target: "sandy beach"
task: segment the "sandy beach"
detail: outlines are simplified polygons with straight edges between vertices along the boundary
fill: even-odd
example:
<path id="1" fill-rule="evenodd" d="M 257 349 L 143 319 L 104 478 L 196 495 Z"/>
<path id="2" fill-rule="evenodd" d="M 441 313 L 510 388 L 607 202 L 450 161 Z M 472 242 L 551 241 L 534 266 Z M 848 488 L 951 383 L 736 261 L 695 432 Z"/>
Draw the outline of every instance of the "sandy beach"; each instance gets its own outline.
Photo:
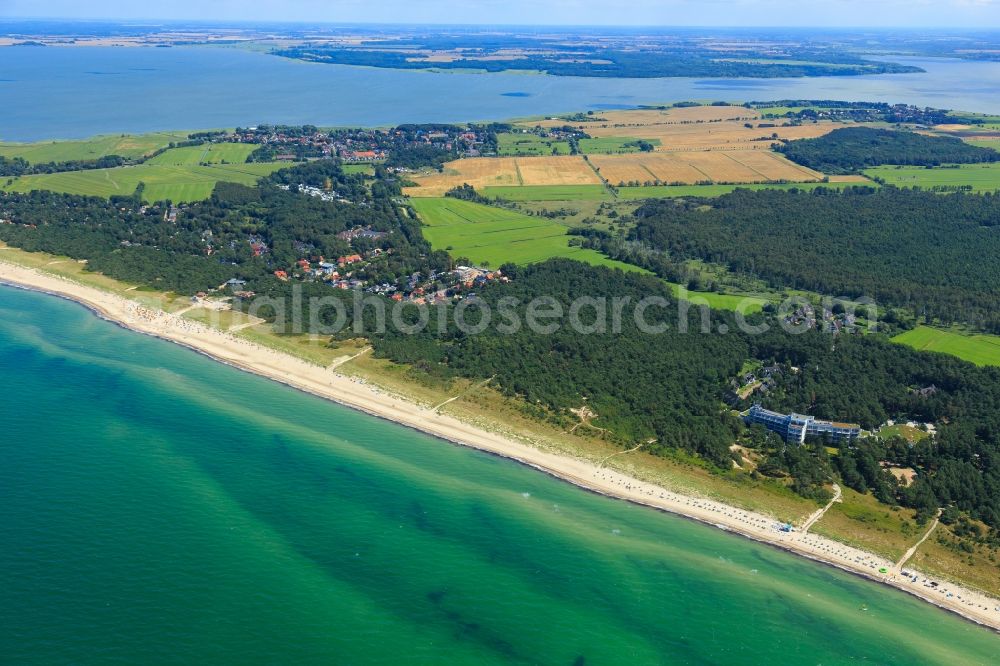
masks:
<path id="1" fill-rule="evenodd" d="M 148 308 L 133 300 L 40 271 L 0 261 L 0 282 L 58 295 L 84 304 L 105 318 L 130 329 L 181 344 L 217 360 L 359 410 L 447 440 L 515 460 L 591 491 L 663 510 L 727 530 L 842 569 L 897 588 L 1000 632 L 1000 600 L 922 573 L 906 565 L 901 568 L 886 558 L 798 529 L 786 533 L 773 517 L 736 508 L 719 502 L 677 493 L 587 461 L 544 451 L 525 442 L 517 441 L 476 427 L 448 415 L 389 394 L 366 383 L 186 318 Z M 802 524 L 807 527 L 819 516 L 814 514 Z"/>

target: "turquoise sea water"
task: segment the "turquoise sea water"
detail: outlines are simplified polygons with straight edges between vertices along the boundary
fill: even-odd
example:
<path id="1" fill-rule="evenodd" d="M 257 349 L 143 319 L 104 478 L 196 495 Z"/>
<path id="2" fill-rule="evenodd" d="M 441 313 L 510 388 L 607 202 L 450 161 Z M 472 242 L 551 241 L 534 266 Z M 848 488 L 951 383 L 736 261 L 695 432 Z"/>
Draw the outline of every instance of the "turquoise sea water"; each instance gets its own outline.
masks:
<path id="1" fill-rule="evenodd" d="M 684 519 L 590 494 L 511 462 L 460 447 L 334 405 L 217 363 L 177 346 L 120 329 L 70 302 L 0 286 L 0 631 L 0 664 L 123 663 L 384 663 L 696 664 L 995 663 L 1000 637 L 893 590 Z"/>
<path id="2" fill-rule="evenodd" d="M 314 64 L 236 49 L 201 47 L 168 48 L 0 47 L 0 140 L 21 141 L 86 137 L 94 134 L 222 127 L 266 123 L 368 126 L 417 122 L 450 122 L 518 117 L 689 100 L 728 100 L 827 99 L 881 101 L 1000 114 L 1000 62 L 892 58 L 921 66 L 927 73 L 876 76 L 822 77 L 787 79 L 611 79 L 502 74 L 436 73 Z"/>

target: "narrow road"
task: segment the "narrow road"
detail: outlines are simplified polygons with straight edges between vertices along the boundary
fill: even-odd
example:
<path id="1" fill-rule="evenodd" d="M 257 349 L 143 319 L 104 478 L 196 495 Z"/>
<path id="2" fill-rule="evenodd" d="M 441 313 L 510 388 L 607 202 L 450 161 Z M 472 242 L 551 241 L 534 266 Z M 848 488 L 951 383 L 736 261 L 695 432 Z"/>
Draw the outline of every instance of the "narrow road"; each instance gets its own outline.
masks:
<path id="1" fill-rule="evenodd" d="M 942 509 L 939 508 L 937 513 L 931 525 L 921 539 L 909 549 L 904 554 L 894 567 L 901 570 L 905 563 L 914 555 L 916 551 L 932 533 L 938 524 Z"/>
<path id="2" fill-rule="evenodd" d="M 838 484 L 833 484 L 834 492 L 834 497 L 829 501 L 827 505 L 810 516 L 800 529 L 800 533 L 804 534 L 809 530 L 811 526 L 821 518 L 834 503 L 840 500 L 842 494 L 842 490 Z"/>

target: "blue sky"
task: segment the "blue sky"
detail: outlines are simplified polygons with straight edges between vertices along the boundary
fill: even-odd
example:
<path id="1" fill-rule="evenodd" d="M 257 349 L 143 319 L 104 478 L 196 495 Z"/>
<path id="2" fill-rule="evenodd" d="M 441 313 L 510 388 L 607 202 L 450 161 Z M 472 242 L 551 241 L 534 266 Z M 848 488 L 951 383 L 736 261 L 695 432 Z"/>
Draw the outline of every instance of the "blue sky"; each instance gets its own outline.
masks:
<path id="1" fill-rule="evenodd" d="M 462 0 L 170 0 L 165 2 L 126 0 L 0 0 L 0 17 L 179 19 L 273 20 L 335 22 L 620 25 L 773 26 L 823 26 L 966 27 L 1000 29 L 1000 0 Z"/>

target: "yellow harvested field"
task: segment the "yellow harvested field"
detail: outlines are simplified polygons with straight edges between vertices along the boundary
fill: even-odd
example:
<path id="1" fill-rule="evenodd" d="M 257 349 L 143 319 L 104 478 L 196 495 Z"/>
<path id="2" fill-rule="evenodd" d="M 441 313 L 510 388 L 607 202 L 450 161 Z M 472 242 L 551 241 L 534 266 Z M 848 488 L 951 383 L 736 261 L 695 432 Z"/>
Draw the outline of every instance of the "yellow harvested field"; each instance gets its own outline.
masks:
<path id="1" fill-rule="evenodd" d="M 776 153 L 765 151 L 742 150 L 738 151 L 694 151 L 671 153 L 638 153 L 589 156 L 589 164 L 580 156 L 569 156 L 462 159 L 446 164 L 444 172 L 412 176 L 418 186 L 404 188 L 404 195 L 421 197 L 439 197 L 449 190 L 466 183 L 476 188 L 513 186 L 600 185 L 602 178 L 613 186 L 650 183 L 667 184 L 790 182 L 813 182 L 822 180 L 824 175 L 793 163 Z M 868 182 L 864 177 L 851 176 L 840 179 L 844 182 Z"/>
<path id="2" fill-rule="evenodd" d="M 601 180 L 581 156 L 548 156 L 546 157 L 533 157 L 517 158 L 517 164 L 523 185 L 566 185 L 601 184 Z"/>
<path id="3" fill-rule="evenodd" d="M 778 154 L 762 151 L 695 151 L 675 153 L 636 153 L 624 155 L 590 155 L 591 162 L 611 185 L 654 182 L 669 184 L 693 184 L 706 182 L 725 183 L 749 183 L 777 181 L 805 182 L 822 180 L 824 174 L 793 164 Z"/>
<path id="4" fill-rule="evenodd" d="M 590 155 L 590 161 L 610 184 L 615 185 L 632 182 L 660 181 L 664 183 L 696 183 L 710 179 L 685 160 L 671 154 L 628 154 L 626 155 Z"/>
<path id="5" fill-rule="evenodd" d="M 769 151 L 742 151 L 738 152 L 725 153 L 753 170 L 768 180 L 776 181 L 785 180 L 789 181 L 810 180 L 818 180 L 823 178 L 823 174 L 794 163 L 783 156 Z"/>
<path id="6" fill-rule="evenodd" d="M 655 150 L 665 152 L 684 150 L 698 151 L 713 150 L 744 150 L 751 149 L 768 150 L 777 139 L 791 140 L 821 136 L 837 128 L 838 124 L 828 122 L 795 126 L 758 127 L 756 122 L 748 129 L 743 122 L 721 122 L 714 123 L 645 125 L 633 127 L 592 127 L 585 129 L 590 135 L 598 138 L 624 136 L 646 139 L 658 139 L 661 143 Z"/>
<path id="7" fill-rule="evenodd" d="M 683 155 L 689 163 L 715 182 L 744 182 L 748 183 L 769 180 L 759 173 L 723 152 L 693 152 Z"/>
<path id="8" fill-rule="evenodd" d="M 823 181 L 823 174 L 795 164 L 769 149 L 777 137 L 790 140 L 820 136 L 844 125 L 832 122 L 766 127 L 761 125 L 780 125 L 760 120 L 758 111 L 737 106 L 701 106 L 658 110 L 652 109 L 598 112 L 599 122 L 572 122 L 593 137 L 626 137 L 660 140 L 655 151 L 618 154 L 573 155 L 462 159 L 446 164 L 444 172 L 412 176 L 417 186 L 403 189 L 409 196 L 441 196 L 450 189 L 466 183 L 476 188 L 513 186 L 600 185 L 601 179 L 614 186 L 633 184 L 667 184 L 797 182 Z M 568 124 L 564 119 L 540 122 L 526 121 L 521 125 L 559 126 Z M 841 182 L 868 182 L 863 178 L 852 178 Z"/>
<path id="9" fill-rule="evenodd" d="M 413 196 L 441 196 L 450 189 L 466 183 L 478 189 L 486 187 L 522 185 L 515 158 L 466 158 L 447 163 L 442 173 L 413 176 L 412 181 L 419 183 L 417 187 L 404 188 L 404 193 Z"/>
<path id="10" fill-rule="evenodd" d="M 548 157 L 490 158 L 470 158 L 457 160 L 446 164 L 443 172 L 424 175 L 416 175 L 411 178 L 418 186 L 404 188 L 404 194 L 411 196 L 439 197 L 449 190 L 466 183 L 476 188 L 528 185 L 566 185 L 601 184 L 601 180 L 581 156 L 552 156 Z"/>
<path id="11" fill-rule="evenodd" d="M 644 183 L 656 179 L 655 175 L 645 168 L 631 155 L 591 155 L 590 161 L 604 179 L 612 185 L 634 182 Z"/>
<path id="12" fill-rule="evenodd" d="M 776 138 L 790 140 L 821 136 L 844 125 L 832 122 L 807 123 L 800 125 L 783 125 L 784 121 L 760 121 L 758 111 L 741 107 L 718 107 L 709 106 L 675 108 L 664 110 L 639 110 L 602 112 L 595 114 L 601 122 L 567 122 L 563 120 L 527 121 L 522 125 L 550 127 L 570 124 L 597 138 L 622 137 L 660 140 L 656 150 L 662 152 L 673 152 L 685 150 L 744 150 L 751 149 L 768 150 Z"/>

